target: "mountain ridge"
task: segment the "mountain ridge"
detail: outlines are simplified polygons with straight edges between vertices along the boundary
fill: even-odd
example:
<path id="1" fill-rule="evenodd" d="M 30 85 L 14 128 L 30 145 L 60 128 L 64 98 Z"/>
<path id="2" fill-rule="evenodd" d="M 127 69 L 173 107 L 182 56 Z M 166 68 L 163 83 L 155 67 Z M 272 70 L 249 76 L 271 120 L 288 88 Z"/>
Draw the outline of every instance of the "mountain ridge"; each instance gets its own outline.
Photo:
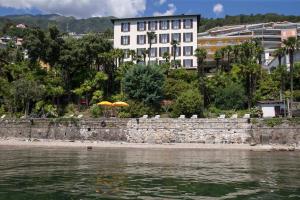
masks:
<path id="1" fill-rule="evenodd" d="M 117 18 L 112 16 L 102 17 L 94 17 L 82 19 L 78 19 L 74 17 L 70 16 L 65 16 L 57 14 L 40 14 L 36 15 L 28 14 L 23 15 L 8 15 L 0 17 L 0 29 L 2 30 L 8 23 L 12 24 L 16 24 L 23 23 L 31 27 L 39 27 L 42 29 L 47 29 L 51 25 L 56 25 L 60 31 L 65 32 L 85 33 L 92 32 L 103 32 L 108 29 L 113 30 L 113 24 L 110 20 Z M 279 21 L 300 22 L 300 16 L 288 15 L 281 15 L 273 13 L 266 13 L 268 14 L 242 15 L 244 14 L 232 16 L 227 15 L 223 18 L 202 18 L 199 25 L 199 31 L 202 32 L 210 29 L 215 27 L 229 25 L 246 24 L 253 23 L 274 22 Z"/>

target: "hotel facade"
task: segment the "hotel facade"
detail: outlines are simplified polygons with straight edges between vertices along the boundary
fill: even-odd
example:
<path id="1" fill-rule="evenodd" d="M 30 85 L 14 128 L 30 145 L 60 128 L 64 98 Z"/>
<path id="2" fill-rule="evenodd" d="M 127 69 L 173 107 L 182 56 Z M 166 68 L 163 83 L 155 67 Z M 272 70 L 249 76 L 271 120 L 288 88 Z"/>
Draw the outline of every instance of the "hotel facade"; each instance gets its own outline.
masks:
<path id="1" fill-rule="evenodd" d="M 171 42 L 175 39 L 179 44 L 176 49 L 176 60 L 185 68 L 195 68 L 197 65 L 197 60 L 193 53 L 197 47 L 197 39 L 198 27 L 200 19 L 200 15 L 176 15 L 174 16 L 144 17 L 140 18 L 130 18 L 116 19 L 112 20 L 114 25 L 114 48 L 124 49 L 125 53 L 125 57 L 124 61 L 130 61 L 131 59 L 128 51 L 132 50 L 136 51 L 136 54 L 141 56 L 143 51 L 149 49 L 150 42 L 147 36 L 147 32 L 154 32 L 156 36 L 152 41 L 152 46 L 149 52 L 151 63 L 162 63 L 166 61 L 163 57 L 166 51 L 170 55 L 170 59 L 173 60 L 173 49 Z M 148 55 L 146 61 L 148 61 Z"/>

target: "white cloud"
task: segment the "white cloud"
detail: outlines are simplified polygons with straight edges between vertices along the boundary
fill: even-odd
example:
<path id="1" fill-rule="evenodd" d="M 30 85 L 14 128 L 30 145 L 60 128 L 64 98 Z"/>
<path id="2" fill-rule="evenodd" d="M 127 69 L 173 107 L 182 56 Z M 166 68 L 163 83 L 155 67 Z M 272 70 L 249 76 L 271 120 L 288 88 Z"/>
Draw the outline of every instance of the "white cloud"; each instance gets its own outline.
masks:
<path id="1" fill-rule="evenodd" d="M 218 15 L 219 14 L 223 12 L 224 10 L 223 5 L 219 3 L 217 4 L 215 4 L 213 8 L 213 12 Z"/>
<path id="2" fill-rule="evenodd" d="M 0 0 L 0 7 L 10 7 L 20 9 L 25 9 L 36 8 L 47 13 L 55 13 L 68 16 L 74 16 L 79 18 L 83 18 L 99 16 L 106 16 L 127 17 L 131 17 L 138 16 L 144 13 L 146 9 L 146 0 Z"/>
<path id="3" fill-rule="evenodd" d="M 160 5 L 164 4 L 167 0 L 159 0 L 158 4 L 159 2 L 159 6 Z"/>
<path id="4" fill-rule="evenodd" d="M 168 4 L 168 10 L 165 10 L 167 11 L 163 13 L 159 12 L 154 12 L 153 15 L 156 16 L 162 16 L 173 15 L 176 11 L 177 9 L 175 5 L 171 3 L 172 4 Z"/>

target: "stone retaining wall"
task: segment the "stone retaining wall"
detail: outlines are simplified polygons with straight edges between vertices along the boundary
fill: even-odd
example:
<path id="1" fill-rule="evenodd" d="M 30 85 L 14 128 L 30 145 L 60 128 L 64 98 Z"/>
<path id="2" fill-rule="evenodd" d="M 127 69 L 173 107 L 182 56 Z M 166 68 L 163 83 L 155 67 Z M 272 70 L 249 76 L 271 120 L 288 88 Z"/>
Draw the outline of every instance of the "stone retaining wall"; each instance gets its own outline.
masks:
<path id="1" fill-rule="evenodd" d="M 300 125 L 290 125 L 286 123 L 276 127 L 271 128 L 260 124 L 252 124 L 248 119 L 172 119 L 168 118 L 154 119 L 124 119 L 112 118 L 106 119 L 102 118 L 100 119 L 58 119 L 6 120 L 0 121 L 0 138 L 14 137 L 15 138 L 26 138 L 72 140 L 114 141 L 121 141 L 135 143 L 207 143 L 211 144 L 230 143 L 243 143 L 286 144 L 299 144 L 300 138 Z"/>

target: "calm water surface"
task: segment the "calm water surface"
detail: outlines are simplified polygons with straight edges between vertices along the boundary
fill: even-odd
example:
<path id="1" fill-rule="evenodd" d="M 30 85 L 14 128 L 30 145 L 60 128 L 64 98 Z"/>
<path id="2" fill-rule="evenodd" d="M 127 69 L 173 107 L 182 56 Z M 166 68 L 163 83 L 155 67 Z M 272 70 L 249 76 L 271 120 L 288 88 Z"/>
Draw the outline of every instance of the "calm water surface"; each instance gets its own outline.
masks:
<path id="1" fill-rule="evenodd" d="M 40 200 L 53 199 L 57 200 L 76 199 L 195 199 L 250 199 L 262 199 L 266 200 L 283 199 L 300 199 L 300 153 L 278 152 L 274 153 L 266 152 L 232 151 L 198 150 L 153 150 L 131 149 L 94 149 L 90 152 L 83 149 L 61 148 L 55 149 L 5 147 L 1 146 L 0 151 L 0 200 L 36 199 Z"/>

